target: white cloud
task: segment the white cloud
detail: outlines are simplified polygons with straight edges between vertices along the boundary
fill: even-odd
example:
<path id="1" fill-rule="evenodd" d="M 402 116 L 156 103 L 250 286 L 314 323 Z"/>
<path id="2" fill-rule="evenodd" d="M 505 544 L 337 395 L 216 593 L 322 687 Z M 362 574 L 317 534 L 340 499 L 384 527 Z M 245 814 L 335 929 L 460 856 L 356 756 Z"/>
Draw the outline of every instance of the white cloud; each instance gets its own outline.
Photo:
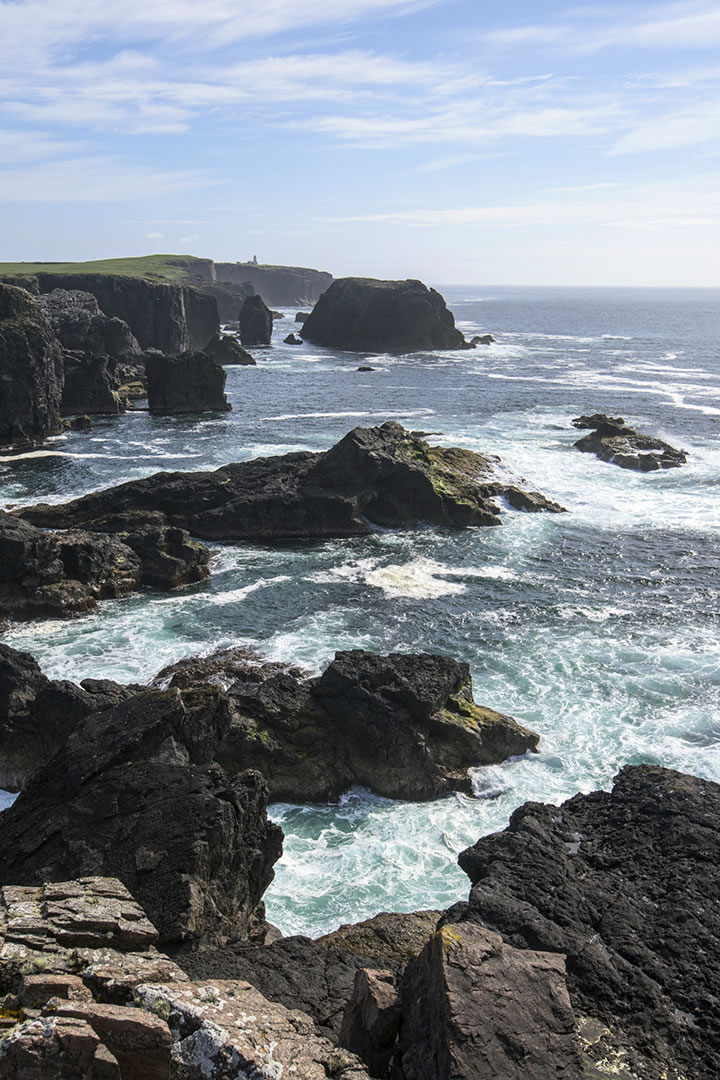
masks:
<path id="1" fill-rule="evenodd" d="M 192 234 L 178 238 L 178 243 L 183 245 L 192 243 L 200 239 L 200 234 Z"/>
<path id="2" fill-rule="evenodd" d="M 612 148 L 614 154 L 634 153 L 667 149 L 706 143 L 720 139 L 720 100 L 695 105 L 692 109 L 675 110 L 663 113 L 634 126 L 619 138 Z"/>
<path id="3" fill-rule="evenodd" d="M 156 240 L 160 240 L 164 238 L 164 234 L 161 232 L 149 232 L 145 234 L 145 238 L 151 240 L 155 241 Z"/>
<path id="4" fill-rule="evenodd" d="M 212 182 L 204 173 L 189 170 L 172 172 L 141 165 L 129 165 L 108 157 L 89 157 L 47 162 L 40 166 L 0 169 L 0 200 L 7 202 L 32 202 L 55 203 L 84 202 L 118 202 L 153 198 L 172 192 L 207 186 Z"/>

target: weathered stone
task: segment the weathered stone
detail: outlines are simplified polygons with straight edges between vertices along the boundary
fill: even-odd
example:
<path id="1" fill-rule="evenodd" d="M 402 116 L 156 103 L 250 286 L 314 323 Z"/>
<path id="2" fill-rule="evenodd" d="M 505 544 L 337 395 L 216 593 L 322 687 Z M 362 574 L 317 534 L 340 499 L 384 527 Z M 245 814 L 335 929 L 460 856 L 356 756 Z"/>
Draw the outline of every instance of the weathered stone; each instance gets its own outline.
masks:
<path id="1" fill-rule="evenodd" d="M 43 1008 L 52 997 L 72 1001 L 86 1002 L 93 1000 L 93 995 L 81 979 L 76 975 L 65 973 L 26 974 L 22 979 L 19 990 L 19 1000 L 24 1008 Z"/>
<path id="2" fill-rule="evenodd" d="M 563 957 L 554 954 L 515 949 L 503 943 L 500 935 L 469 922 L 441 928 L 432 938 L 417 960 L 409 964 L 402 983 L 402 1064 L 405 1080 L 436 1080 L 453 1077 L 460 1080 L 582 1080 L 582 1060 L 566 985 Z"/>
<path id="3" fill-rule="evenodd" d="M 108 1004 L 69 1002 L 59 1004 L 52 1014 L 58 1018 L 70 1018 L 83 1021 L 91 1027 L 106 1048 L 118 1062 L 122 1080 L 168 1080 L 170 1067 L 170 1057 L 172 1038 L 167 1024 L 158 1017 L 136 1007 Z"/>
<path id="4" fill-rule="evenodd" d="M 17 1027 L 0 1042 L 0 1080 L 124 1080 L 117 1062 L 102 1045 L 99 1037 L 86 1021 L 72 1017 L 49 1016 L 23 1023 Z"/>
<path id="5" fill-rule="evenodd" d="M 352 998 L 346 1008 L 339 1037 L 340 1045 L 353 1052 L 365 1062 L 372 1077 L 384 1078 L 397 1041 L 401 1013 L 400 998 L 395 987 L 392 971 L 364 969 L 357 973 Z"/>
<path id="6" fill-rule="evenodd" d="M 155 352 L 146 354 L 147 391 L 149 411 L 154 414 L 167 415 L 216 411 L 227 411 L 231 409 L 224 392 L 226 374 L 219 362 L 207 353 L 200 351 L 189 351 L 176 356 L 169 356 Z"/>
<path id="7" fill-rule="evenodd" d="M 371 429 L 356 428 L 326 453 L 297 453 L 230 464 L 212 472 L 161 473 L 79 498 L 65 505 L 40 505 L 15 512 L 38 526 L 59 527 L 91 523 L 107 532 L 126 527 L 127 514 L 135 515 L 136 527 L 144 520 L 158 524 L 158 513 L 167 524 L 187 529 L 197 537 L 223 541 L 334 537 L 369 534 L 374 526 L 401 528 L 432 524 L 455 528 L 502 523 L 497 499 L 503 497 L 519 508 L 533 511 L 562 512 L 563 508 L 536 492 L 528 491 L 497 476 L 494 461 L 464 449 L 434 447 L 393 421 Z"/>
<path id="8" fill-rule="evenodd" d="M 299 331 L 303 339 L 324 346 L 359 351 L 398 352 L 402 353 L 428 350 L 469 348 L 461 331 L 456 329 L 453 314 L 447 309 L 443 296 L 416 280 L 393 281 L 359 278 L 336 279 L 322 295 Z"/>
<path id="9" fill-rule="evenodd" d="M 0 446 L 12 445 L 22 449 L 61 432 L 60 408 L 64 379 L 62 349 L 40 306 L 28 292 L 10 285 L 0 284 L 0 413 Z"/>
<path id="10" fill-rule="evenodd" d="M 203 351 L 212 357 L 218 364 L 229 366 L 234 365 L 255 365 L 257 361 L 240 344 L 236 337 L 218 334 L 214 336 Z"/>
<path id="11" fill-rule="evenodd" d="M 81 973 L 83 983 L 90 989 L 97 1000 L 113 1004 L 132 1004 L 135 987 L 143 983 L 154 982 L 168 983 L 188 981 L 188 977 L 183 970 L 166 956 L 153 948 L 148 948 L 143 951 L 121 952 L 115 949 L 75 949 L 74 958 Z"/>
<path id="12" fill-rule="evenodd" d="M 245 299 L 239 315 L 239 332 L 241 345 L 249 347 L 267 345 L 271 343 L 273 324 L 272 314 L 260 295 L 252 295 Z"/>
<path id="13" fill-rule="evenodd" d="M 395 975 L 401 973 L 407 963 L 420 953 L 435 930 L 441 912 L 433 910 L 423 910 L 407 913 L 383 912 L 359 923 L 342 925 L 336 930 L 315 940 L 317 944 L 370 958 L 376 962 L 371 967 L 391 968 Z"/>
<path id="14" fill-rule="evenodd" d="M 244 1075 L 270 1080 L 288 1074 L 299 1080 L 367 1080 L 367 1073 L 355 1055 L 338 1049 L 315 1033 L 312 1020 L 303 1013 L 292 1012 L 279 1004 L 269 1002 L 247 982 L 218 980 L 175 986 L 152 985 L 138 987 L 135 995 L 140 1005 L 166 1020 L 173 1034 L 173 1075 L 180 1080 L 235 1080 Z"/>
<path id="15" fill-rule="evenodd" d="M 609 417 L 603 414 L 577 417 L 572 422 L 574 427 L 595 429 L 573 444 L 576 448 L 584 452 L 594 453 L 600 460 L 615 464 L 621 467 L 645 472 L 678 467 L 687 461 L 686 453 L 659 439 L 640 433 L 625 424 L 622 417 Z"/>

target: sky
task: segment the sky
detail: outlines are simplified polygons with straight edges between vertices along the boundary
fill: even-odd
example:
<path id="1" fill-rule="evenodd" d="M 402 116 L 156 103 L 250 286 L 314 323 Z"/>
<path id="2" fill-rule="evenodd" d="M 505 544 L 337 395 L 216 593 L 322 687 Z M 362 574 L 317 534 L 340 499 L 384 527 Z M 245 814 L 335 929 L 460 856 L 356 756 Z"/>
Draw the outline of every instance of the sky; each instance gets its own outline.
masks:
<path id="1" fill-rule="evenodd" d="M 430 283 L 720 286 L 720 2 L 566 4 L 548 0 L 310 0 L 122 0 L 0 0 L 0 260 L 79 260 L 167 252 L 315 267 L 339 276 L 418 277 Z"/>

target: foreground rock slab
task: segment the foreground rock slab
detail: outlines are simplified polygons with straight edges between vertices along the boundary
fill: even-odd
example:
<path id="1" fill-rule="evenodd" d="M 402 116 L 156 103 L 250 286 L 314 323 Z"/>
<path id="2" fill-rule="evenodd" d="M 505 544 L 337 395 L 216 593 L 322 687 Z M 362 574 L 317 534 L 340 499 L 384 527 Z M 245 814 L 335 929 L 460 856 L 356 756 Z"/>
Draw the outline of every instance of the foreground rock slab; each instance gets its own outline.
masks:
<path id="1" fill-rule="evenodd" d="M 462 333 L 456 329 L 453 314 L 447 309 L 443 296 L 417 280 L 393 281 L 359 278 L 336 279 L 321 296 L 300 330 L 301 338 L 314 344 L 355 351 L 398 352 L 403 353 L 428 350 L 446 350 L 470 348 Z"/>
<path id="2" fill-rule="evenodd" d="M 501 525 L 499 498 L 518 510 L 560 513 L 564 509 L 539 493 L 497 476 L 497 461 L 463 449 L 434 447 L 393 421 L 379 427 L 354 429 L 326 453 L 297 453 L 230 464 L 212 472 L 163 473 L 91 494 L 60 506 L 40 505 L 16 512 L 35 525 L 65 528 L 82 524 L 105 531 L 123 531 L 147 521 L 162 522 L 188 530 L 193 536 L 220 541 L 263 541 L 279 539 L 344 537 L 369 534 L 373 527 L 404 528 L 427 524 L 453 528 Z"/>
<path id="3" fill-rule="evenodd" d="M 659 439 L 638 432 L 626 424 L 622 417 L 609 417 L 604 414 L 576 417 L 572 422 L 575 427 L 581 429 L 590 428 L 592 432 L 574 443 L 574 447 L 584 452 L 593 453 L 601 460 L 615 464 L 623 468 L 645 472 L 678 467 L 687 461 L 686 453 Z"/>
<path id="4" fill-rule="evenodd" d="M 720 861 L 720 785 L 654 766 L 628 766 L 619 773 L 612 791 L 579 795 L 559 807 L 528 803 L 515 812 L 506 831 L 481 839 L 458 859 L 473 883 L 469 904 L 458 908 L 457 917 L 483 923 L 501 933 L 505 941 L 520 948 L 542 949 L 567 954 L 568 985 L 576 1013 L 596 1018 L 606 1026 L 630 1073 L 648 1080 L 687 1078 L 710 1080 L 720 1074 L 720 880 L 716 869 Z"/>

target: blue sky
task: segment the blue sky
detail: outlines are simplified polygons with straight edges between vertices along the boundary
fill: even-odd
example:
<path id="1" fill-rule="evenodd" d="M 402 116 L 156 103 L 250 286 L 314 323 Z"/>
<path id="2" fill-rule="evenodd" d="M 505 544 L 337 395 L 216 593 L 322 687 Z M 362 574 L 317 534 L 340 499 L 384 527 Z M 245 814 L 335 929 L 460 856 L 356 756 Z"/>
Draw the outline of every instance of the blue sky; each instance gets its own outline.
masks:
<path id="1" fill-rule="evenodd" d="M 566 5 L 554 2 L 441 0 L 145 0 L 12 0 L 0 0 L 0 259 L 80 259 L 179 251 L 232 261 L 257 254 L 260 261 L 316 266 L 340 274 L 419 278 L 436 283 L 720 285 L 720 3 Z"/>

